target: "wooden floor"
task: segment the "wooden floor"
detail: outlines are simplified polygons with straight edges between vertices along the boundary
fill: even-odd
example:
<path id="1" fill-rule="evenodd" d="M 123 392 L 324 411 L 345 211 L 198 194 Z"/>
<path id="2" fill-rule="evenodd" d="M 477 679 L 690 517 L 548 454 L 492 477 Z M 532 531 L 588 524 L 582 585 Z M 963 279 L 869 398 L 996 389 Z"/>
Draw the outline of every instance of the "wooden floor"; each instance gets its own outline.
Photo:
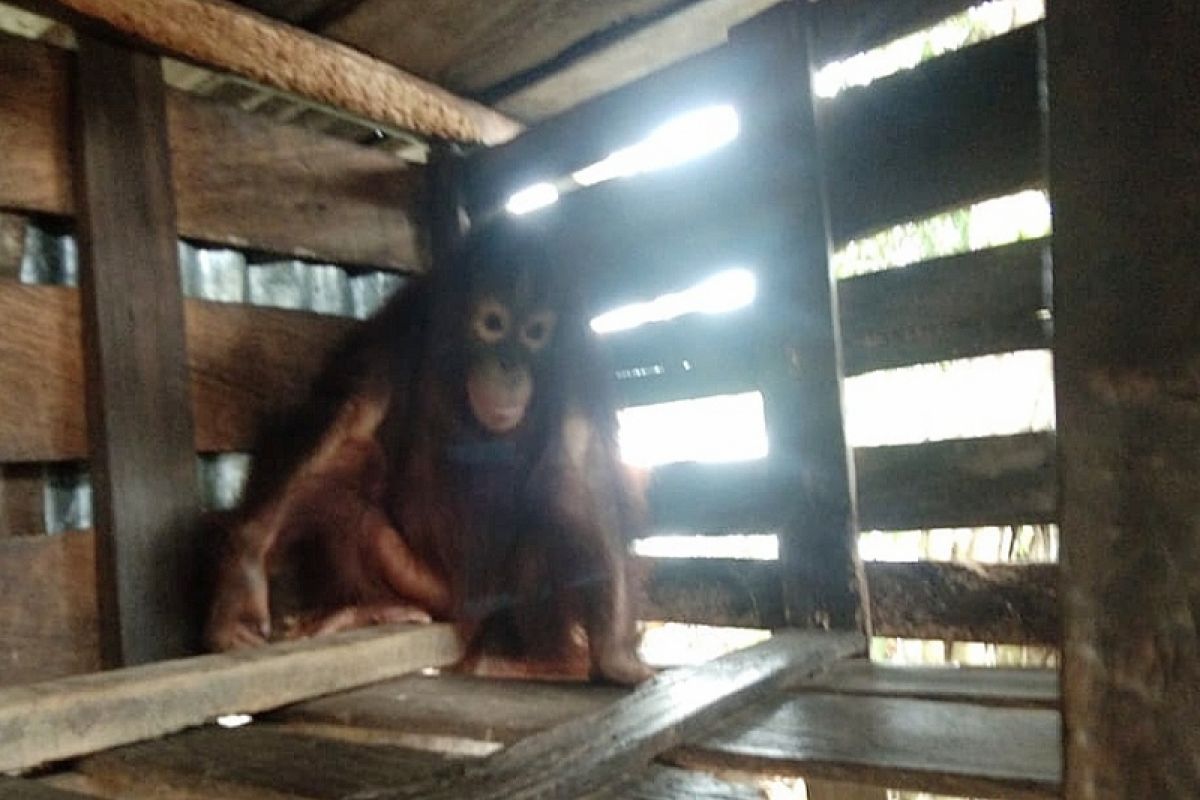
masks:
<path id="1" fill-rule="evenodd" d="M 699 669 L 673 671 L 635 693 L 612 687 L 490 680 L 451 674 L 405 676 L 257 715 L 253 723 L 233 730 L 211 725 L 90 755 L 22 779 L 0 779 L 0 798 L 218 798 L 264 800 L 279 798 L 543 797 L 747 799 L 764 797 L 754 779 L 788 775 L 857 786 L 818 796 L 883 798 L 882 786 L 996 798 L 1057 797 L 1061 766 L 1057 679 L 1052 671 L 881 667 L 843 657 L 853 647 L 836 638 L 814 655 L 811 641 L 798 651 L 778 644 L 751 657 L 732 657 Z M 809 666 L 796 671 L 797 652 Z M 749 694 L 738 694 L 737 685 L 754 688 Z"/>

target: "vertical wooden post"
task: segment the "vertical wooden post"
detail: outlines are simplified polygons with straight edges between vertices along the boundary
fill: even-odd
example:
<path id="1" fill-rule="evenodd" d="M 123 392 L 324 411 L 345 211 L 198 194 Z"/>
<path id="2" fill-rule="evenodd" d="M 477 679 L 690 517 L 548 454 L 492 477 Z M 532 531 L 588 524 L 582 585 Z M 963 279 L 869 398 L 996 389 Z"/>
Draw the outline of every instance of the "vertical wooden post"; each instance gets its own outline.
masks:
<path id="1" fill-rule="evenodd" d="M 1200 92 L 1197 88 L 1197 54 L 1200 50 L 1200 7 L 1192 0 L 1171 0 L 1134 6 L 1117 0 L 1047 2 L 1050 186 L 1054 213 L 1055 329 L 1064 633 L 1063 678 L 1067 798 L 1200 798 L 1200 276 Z"/>
<path id="2" fill-rule="evenodd" d="M 106 665 L 134 664 L 184 654 L 194 648 L 197 610 L 194 580 L 195 546 L 189 521 L 198 505 L 193 433 L 176 244 L 175 215 L 167 144 L 164 93 L 159 60 L 108 41 L 80 35 L 75 89 L 82 302 L 90 454 L 94 481 L 103 659 Z"/>
<path id="3" fill-rule="evenodd" d="M 758 311 L 765 327 L 763 387 L 772 469 L 793 482 L 785 488 L 788 522 L 779 540 L 787 616 L 791 626 L 865 630 L 869 625 L 865 588 L 855 540 L 857 534 L 852 465 L 845 438 L 842 405 L 842 374 L 836 291 L 829 265 L 830 245 L 811 82 L 809 2 L 789 2 L 778 5 L 731 32 L 732 45 L 742 49 L 750 74 L 742 108 L 742 134 L 755 166 L 750 188 L 787 205 L 759 272 Z"/>

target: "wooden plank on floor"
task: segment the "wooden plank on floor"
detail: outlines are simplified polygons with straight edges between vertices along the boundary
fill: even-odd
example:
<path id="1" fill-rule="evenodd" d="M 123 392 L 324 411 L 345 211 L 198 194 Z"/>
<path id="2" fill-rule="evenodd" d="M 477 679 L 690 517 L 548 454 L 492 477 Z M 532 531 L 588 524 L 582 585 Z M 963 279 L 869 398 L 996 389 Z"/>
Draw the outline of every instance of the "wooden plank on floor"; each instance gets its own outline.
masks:
<path id="1" fill-rule="evenodd" d="M 916 364 L 1049 347 L 1049 240 L 1035 240 L 969 253 L 841 280 L 839 284 L 840 319 L 844 340 L 846 376 Z"/>
<path id="2" fill-rule="evenodd" d="M 36 0 L 38 9 L 76 25 L 115 33 L 173 56 L 224 71 L 349 113 L 363 119 L 432 137 L 472 143 L 496 144 L 514 137 L 521 127 L 492 109 L 459 97 L 363 53 L 295 27 L 263 17 L 229 3 L 206 0 Z"/>
<path id="3" fill-rule="evenodd" d="M 579 717 L 600 712 L 629 693 L 621 688 L 583 684 L 563 684 L 540 681 L 499 680 L 447 673 L 436 676 L 409 675 L 398 679 L 278 709 L 267 717 L 271 722 L 293 725 L 347 725 L 362 729 L 402 732 L 418 736 L 449 737 L 507 744 Z"/>
<path id="4" fill-rule="evenodd" d="M 733 783 L 705 773 L 657 765 L 652 765 L 632 775 L 627 781 L 585 796 L 585 800 L 760 800 L 765 796 L 760 789 L 747 783 Z"/>
<path id="5" fill-rule="evenodd" d="M 577 797 L 615 783 L 694 731 L 710 724 L 754 696 L 777 689 L 782 683 L 819 672 L 840 659 L 862 652 L 866 642 L 857 633 L 799 632 L 788 631 L 767 642 L 699 666 L 667 671 L 602 711 L 587 715 L 523 741 L 459 772 L 439 774 L 378 795 L 379 800 L 406 798 L 498 798 Z M 546 771 L 545 764 L 555 764 L 555 770 Z"/>
<path id="6" fill-rule="evenodd" d="M 184 304 L 191 398 L 195 425 L 195 449 L 209 453 L 250 448 L 260 416 L 305 393 L 325 355 L 355 324 L 352 320 L 303 312 L 187 300 Z M 78 292 L 66 287 L 29 286 L 0 282 L 0 318 L 4 318 L 6 334 L 0 338 L 0 382 L 10 390 L 0 393 L 0 461 L 42 461 L 86 458 L 86 426 Z"/>
<path id="7" fill-rule="evenodd" d="M 44 785 L 34 780 L 0 776 L 0 800 L 84 800 L 89 796 Z"/>
<path id="8" fill-rule="evenodd" d="M 1054 213 L 1055 382 L 1058 422 L 1063 554 L 1064 690 L 1068 798 L 1141 797 L 1175 800 L 1200 796 L 1200 486 L 1200 275 L 1195 256 L 1200 244 L 1200 163 L 1196 148 L 1200 103 L 1194 76 L 1200 41 L 1200 6 L 1188 0 L 1167 0 L 1145 15 L 1117 0 L 1047 3 L 1048 150 Z"/>
<path id="9" fill-rule="evenodd" d="M 1057 670 L 1036 668 L 897 666 L 875 663 L 865 660 L 853 660 L 840 663 L 831 671 L 804 682 L 799 691 L 881 696 L 963 702 L 984 705 L 1004 705 L 1046 707 L 1057 707 L 1059 700 L 1059 678 Z"/>
<path id="10" fill-rule="evenodd" d="M 196 239 L 335 261 L 411 270 L 423 267 L 426 259 L 419 242 L 423 222 L 421 172 L 389 155 L 179 92 L 167 91 L 167 114 L 179 232 Z M 72 124 L 69 87 L 76 55 L 41 43 L 0 36 L 0 138 L 7 151 L 21 157 L 0 159 L 0 206 L 59 215 L 73 214 L 75 172 L 68 135 Z"/>
<path id="11" fill-rule="evenodd" d="M 807 800 L 887 800 L 888 794 L 887 789 L 850 783 L 824 781 L 813 779 L 805 780 Z"/>
<path id="12" fill-rule="evenodd" d="M 390 627 L 356 631 L 308 641 L 289 643 L 234 653 L 189 658 L 0 690 L 0 771 L 20 770 L 159 736 L 203 723 L 222 714 L 256 713 L 314 697 L 392 678 L 421 668 L 447 666 L 462 657 L 458 637 L 448 625 Z"/>
<path id="13" fill-rule="evenodd" d="M 80 180 L 76 186 L 80 218 L 81 298 L 89 451 L 95 502 L 102 659 L 107 666 L 130 665 L 193 652 L 198 640 L 199 620 L 194 612 L 197 539 L 192 527 L 198 506 L 193 424 L 186 365 L 186 350 L 163 82 L 160 60 L 102 39 L 79 37 L 76 141 Z"/>
<path id="14" fill-rule="evenodd" d="M 772 699 L 726 723 L 715 733 L 695 738 L 666 757 L 669 762 L 695 769 L 744 771 L 767 775 L 789 775 L 949 794 L 1001 798 L 1057 798 L 1061 774 L 1061 727 L 1056 710 L 1000 708 L 926 700 L 806 694 Z"/>
<path id="15" fill-rule="evenodd" d="M 356 744 L 300 735 L 256 723 L 230 731 L 213 725 L 157 740 L 132 745 L 83 759 L 74 768 L 85 776 L 83 786 L 103 796 L 137 799 L 225 798 L 229 800 L 264 800 L 304 798 L 315 800 L 339 800 L 349 797 L 368 797 L 373 789 L 406 783 L 447 764 L 453 760 L 437 753 L 387 746 Z"/>
<path id="16" fill-rule="evenodd" d="M 95 584 L 94 537 L 89 533 L 67 533 L 62 535 L 17 538 L 0 542 L 0 686 L 53 678 L 96 670 L 101 667 Z"/>

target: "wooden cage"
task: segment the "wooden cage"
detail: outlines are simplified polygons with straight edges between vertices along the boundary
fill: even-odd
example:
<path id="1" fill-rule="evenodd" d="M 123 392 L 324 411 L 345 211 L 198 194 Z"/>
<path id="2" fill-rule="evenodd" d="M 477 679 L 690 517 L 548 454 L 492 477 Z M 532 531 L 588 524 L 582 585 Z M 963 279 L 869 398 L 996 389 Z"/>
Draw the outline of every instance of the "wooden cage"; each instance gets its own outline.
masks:
<path id="1" fill-rule="evenodd" d="M 1046 19 L 826 99 L 814 95 L 814 70 L 965 9 L 970 2 L 784 1 L 728 31 L 727 41 L 528 128 L 352 50 L 213 0 L 49 0 L 29 5 L 74 27 L 77 48 L 0 36 L 0 742 L 0 797 L 373 798 L 432 797 L 758 797 L 755 778 L 805 777 L 810 797 L 884 798 L 884 786 L 990 797 L 1200 797 L 1200 492 L 1200 139 L 1200 94 L 1193 85 L 1200 18 L 1185 0 L 1134 10 L 1114 1 L 1047 0 Z M 767 458 L 735 465 L 673 464 L 655 470 L 650 499 L 657 533 L 778 532 L 779 560 L 647 558 L 646 619 L 773 630 L 769 641 L 698 666 L 669 670 L 637 690 L 417 674 L 458 660 L 458 641 L 445 625 L 362 631 L 245 654 L 195 656 L 196 456 L 246 450 L 257 415 L 306 384 L 323 354 L 354 322 L 330 316 L 181 297 L 177 239 L 403 273 L 418 281 L 464 217 L 487 221 L 517 190 L 595 165 L 676 114 L 722 103 L 737 107 L 739 138 L 689 166 L 567 191 L 544 217 L 553 242 L 597 309 L 687 286 L 721 263 L 754 263 L 760 284 L 754 308 L 724 317 L 687 317 L 610 337 L 622 401 L 632 406 L 759 391 L 771 445 Z M 843 379 L 877 370 L 1014 351 L 1051 349 L 1055 359 L 1057 431 L 863 448 L 846 446 Z M 1031 187 L 1050 189 L 1054 235 L 838 280 L 830 278 L 830 248 L 885 227 Z M 436 140 L 427 166 L 163 85 L 160 55 L 178 56 L 382 127 Z M 857 532 L 1054 523 L 1062 529 L 1062 564 L 861 563 Z M 879 667 L 864 659 L 869 635 L 1059 647 L 1062 676 L 1038 670 Z M 42 534 L 44 463 L 89 462 L 95 494 L 95 529 Z M 16 281 L 32 218 L 78 231 L 81 289 Z M 262 715 L 239 731 L 208 724 L 234 712 Z"/>

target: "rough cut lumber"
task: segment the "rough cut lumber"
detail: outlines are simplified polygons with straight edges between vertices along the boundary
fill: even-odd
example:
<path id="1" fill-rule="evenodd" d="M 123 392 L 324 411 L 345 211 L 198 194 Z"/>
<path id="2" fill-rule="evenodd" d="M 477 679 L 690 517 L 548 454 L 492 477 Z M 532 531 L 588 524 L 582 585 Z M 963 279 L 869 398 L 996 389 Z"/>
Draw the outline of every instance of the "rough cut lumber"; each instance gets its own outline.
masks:
<path id="1" fill-rule="evenodd" d="M 420 668 L 446 666 L 462 657 L 458 636 L 448 625 L 425 625 L 376 628 L 228 654 L 209 655 L 57 680 L 0 690 L 0 771 L 15 771 L 155 737 L 201 724 L 221 714 L 258 712 L 310 698 L 394 677 Z"/>
<path id="2" fill-rule="evenodd" d="M 429 83 L 360 52 L 220 0 L 24 0 L 35 9 L 70 22 L 116 33 L 170 55 L 228 72 L 374 122 L 436 138 L 496 145 L 511 138 L 520 130 L 516 123 L 481 105 L 457 97 Z"/>
<path id="3" fill-rule="evenodd" d="M 871 614 L 876 634 L 901 637 L 1018 644 L 1057 645 L 1059 641 L 1058 566 L 1044 564 L 964 565 L 942 562 L 891 563 L 876 562 L 867 566 L 868 581 L 871 591 Z"/>
<path id="4" fill-rule="evenodd" d="M 778 628 L 786 625 L 778 562 L 721 559 L 643 558 L 638 561 L 638 571 L 646 575 L 646 601 L 639 606 L 639 615 L 642 619 L 672 621 L 720 626 Z"/>
<path id="5" fill-rule="evenodd" d="M 303 393 L 329 349 L 354 323 L 349 320 L 300 312 L 188 300 L 184 303 L 195 432 L 195 450 L 210 452 L 246 449 L 252 444 L 258 416 Z M 0 462 L 79 459 L 86 456 L 83 371 L 79 322 L 79 293 L 74 289 L 0 282 L 0 318 L 5 319 L 5 335 L 0 338 L 0 383 L 9 389 L 0 393 Z"/>
<path id="6" fill-rule="evenodd" d="M 807 800 L 887 800 L 888 794 L 887 789 L 849 783 L 814 780 L 805 780 L 805 785 Z"/>
<path id="7" fill-rule="evenodd" d="M 167 91 L 167 112 L 179 232 L 195 239 L 342 262 L 414 270 L 426 263 L 418 231 L 423 226 L 421 173 L 389 155 L 179 92 Z M 0 160 L 0 206 L 58 215 L 74 213 L 74 167 L 67 135 L 72 129 L 68 87 L 76 56 L 48 45 L 0 36 L 0 142 L 6 152 L 20 155 Z"/>
<path id="8" fill-rule="evenodd" d="M 85 800 L 89 796 L 50 787 L 30 780 L 0 776 L 0 800 Z"/>
<path id="9" fill-rule="evenodd" d="M 89 533 L 68 533 L 54 536 L 21 537 L 0 541 L 0 685 L 8 685 L 98 670 L 100 666 L 93 536 Z"/>
<path id="10" fill-rule="evenodd" d="M 166 127 L 165 93 L 159 59 L 102 40 L 80 35 L 76 91 L 77 204 L 80 212 L 81 312 L 89 453 L 94 497 L 102 660 L 107 667 L 136 664 L 192 652 L 198 631 L 194 602 L 198 540 L 190 524 L 199 505 L 179 266 Z"/>
<path id="11" fill-rule="evenodd" d="M 1150 13 L 1113 0 L 1047 3 L 1050 177 L 1054 200 L 1055 359 L 1063 551 L 1064 694 L 1067 799 L 1145 797 L 1178 800 L 1200 796 L 1200 459 L 1200 228 L 1200 163 L 1196 148 L 1200 101 L 1193 76 L 1200 42 L 1200 6 L 1189 0 L 1158 2 Z"/>
<path id="12" fill-rule="evenodd" d="M 786 632 L 765 643 L 697 667 L 672 670 L 662 674 L 604 710 L 575 720 L 524 740 L 486 759 L 457 770 L 444 770 L 422 780 L 375 795 L 381 800 L 405 798 L 490 798 L 577 797 L 619 781 L 690 734 L 710 724 L 752 697 L 778 688 L 782 683 L 817 673 L 838 660 L 864 651 L 865 640 L 857 633 Z"/>
<path id="13" fill-rule="evenodd" d="M 766 775 L 790 775 L 955 795 L 1000 798 L 1057 798 L 1061 771 L 1059 714 L 1052 710 L 996 708 L 939 701 L 807 694 L 767 700 L 727 722 L 715 733 L 698 737 L 667 756 L 668 762 L 695 769 L 748 771 Z"/>
<path id="14" fill-rule="evenodd" d="M 1024 706 L 1057 708 L 1060 696 L 1058 671 L 1054 669 L 1032 668 L 893 666 L 862 660 L 842 662 L 829 672 L 804 682 L 797 690 L 813 692 L 898 697 L 933 700 L 944 700 L 985 705 Z"/>
<path id="15" fill-rule="evenodd" d="M 586 796 L 586 800 L 761 800 L 764 796 L 761 789 L 750 784 L 732 783 L 704 773 L 652 765 L 635 774 L 627 780 L 616 785 Z"/>
<path id="16" fill-rule="evenodd" d="M 46 527 L 46 501 L 45 497 L 46 483 L 44 466 L 39 464 L 0 464 L 0 539 L 13 536 L 38 534 L 44 532 Z"/>
<path id="17" fill-rule="evenodd" d="M 800 466 L 800 481 L 779 498 L 786 516 L 778 538 L 785 612 L 789 626 L 870 631 L 866 589 L 857 552 L 854 476 L 842 412 L 842 362 L 836 283 L 829 270 L 830 245 L 820 147 L 812 88 L 811 36 L 812 6 L 804 3 L 789 3 L 774 7 L 731 32 L 731 47 L 751 62 L 759 92 L 740 107 L 747 147 L 758 154 L 755 182 L 791 199 L 785 205 L 788 221 L 774 231 L 769 256 L 757 265 L 758 295 L 755 308 L 762 351 L 771 355 L 761 373 L 764 414 L 770 445 L 769 462 Z"/>
<path id="18" fill-rule="evenodd" d="M 1049 306 L 1049 240 L 1037 240 L 973 252 L 841 280 L 838 291 L 845 359 L 845 374 L 851 375 L 915 364 L 1050 347 L 1049 323 L 1042 319 Z"/>

